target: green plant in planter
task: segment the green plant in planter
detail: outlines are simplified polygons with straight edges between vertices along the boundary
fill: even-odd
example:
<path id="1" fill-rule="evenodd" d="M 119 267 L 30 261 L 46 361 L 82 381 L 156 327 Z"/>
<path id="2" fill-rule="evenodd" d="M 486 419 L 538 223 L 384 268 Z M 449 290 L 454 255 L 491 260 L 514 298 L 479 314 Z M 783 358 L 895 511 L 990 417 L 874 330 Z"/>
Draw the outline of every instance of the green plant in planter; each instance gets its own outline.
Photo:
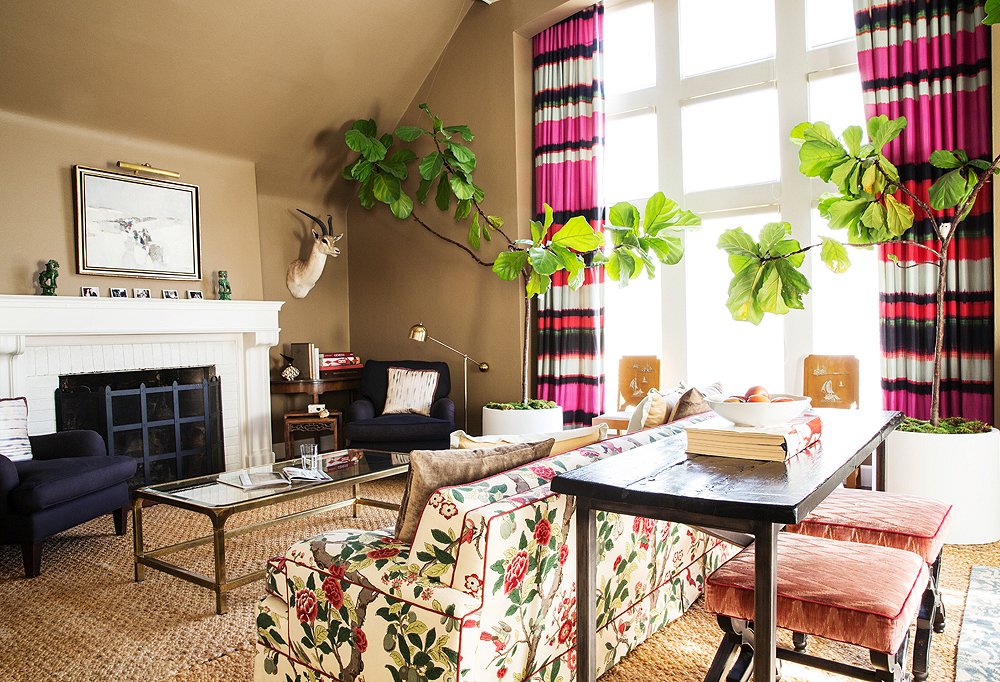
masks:
<path id="1" fill-rule="evenodd" d="M 530 221 L 530 238 L 512 238 L 505 230 L 504 218 L 486 212 L 482 205 L 486 192 L 473 179 L 479 160 L 467 144 L 475 139 L 468 125 L 446 125 L 424 104 L 419 106 L 429 119 L 429 127 L 400 126 L 392 133 L 380 133 L 374 119 L 358 119 L 344 135 L 347 147 L 359 155 L 344 168 L 343 179 L 357 185 L 356 196 L 362 207 L 369 210 L 383 203 L 398 220 L 410 220 L 437 238 L 465 252 L 478 265 L 492 270 L 501 280 L 522 280 L 523 320 L 521 383 L 521 403 L 532 405 L 528 398 L 530 299 L 546 292 L 556 271 L 566 270 L 570 288 L 581 287 L 587 262 L 606 269 L 608 277 L 624 285 L 644 272 L 650 277 L 655 276 L 657 261 L 671 266 L 683 257 L 682 229 L 700 224 L 700 218 L 658 192 L 648 200 L 642 220 L 638 209 L 624 201 L 609 212 L 610 245 L 582 216 L 573 216 L 551 235 L 553 209 L 545 203 L 543 221 Z M 433 194 L 433 205 L 452 216 L 443 229 L 433 225 L 419 212 Z M 503 249 L 492 258 L 479 254 L 483 244 L 496 238 Z M 415 162 L 419 183 L 413 194 L 409 193 L 410 170 Z M 459 226 L 462 236 L 448 234 Z M 413 150 L 420 142 L 424 145 L 419 152 Z"/>
<path id="2" fill-rule="evenodd" d="M 756 240 L 739 227 L 723 232 L 717 245 L 728 254 L 732 277 L 727 305 L 734 319 L 759 324 L 765 313 L 783 314 L 803 306 L 802 298 L 812 287 L 800 270 L 806 252 L 819 247 L 822 262 L 835 273 L 845 272 L 850 264 L 847 247 L 866 248 L 884 244 L 908 244 L 926 251 L 938 269 L 930 426 L 940 426 L 940 394 L 945 305 L 948 272 L 952 259 L 948 249 L 987 181 L 999 171 L 1000 155 L 991 162 L 981 159 L 970 159 L 964 150 L 937 150 L 930 155 L 930 164 L 947 171 L 930 185 L 927 203 L 902 184 L 896 167 L 883 155 L 883 148 L 900 134 L 907 124 L 905 117 L 890 120 L 884 114 L 867 120 L 867 142 L 860 126 L 849 126 L 839 139 L 824 122 L 798 124 L 791 132 L 791 140 L 799 146 L 800 172 L 809 177 L 817 177 L 834 185 L 836 190 L 820 199 L 819 212 L 832 229 L 846 231 L 846 241 L 823 237 L 819 243 L 803 246 L 791 236 L 791 226 L 786 222 L 766 224 Z M 913 210 L 896 197 L 905 194 L 921 211 L 934 232 L 936 245 L 928 245 L 909 236 L 914 220 Z M 939 222 L 933 211 L 954 209 L 952 222 Z M 900 428 L 904 430 L 924 430 L 911 424 Z M 962 429 L 949 422 L 949 428 Z M 898 267 L 907 267 L 894 260 Z"/>
<path id="3" fill-rule="evenodd" d="M 514 410 L 552 409 L 558 406 L 556 402 L 547 400 L 531 399 L 525 402 L 492 402 L 486 403 L 485 407 L 492 409 L 505 411 Z"/>

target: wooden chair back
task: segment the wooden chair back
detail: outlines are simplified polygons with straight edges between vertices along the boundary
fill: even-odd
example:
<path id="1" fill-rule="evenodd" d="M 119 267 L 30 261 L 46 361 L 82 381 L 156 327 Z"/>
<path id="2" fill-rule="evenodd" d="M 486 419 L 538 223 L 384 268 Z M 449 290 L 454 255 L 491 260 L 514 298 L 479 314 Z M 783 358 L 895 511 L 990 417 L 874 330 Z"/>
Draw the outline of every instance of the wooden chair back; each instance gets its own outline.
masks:
<path id="1" fill-rule="evenodd" d="M 656 356 L 621 356 L 619 363 L 619 410 L 636 405 L 645 397 L 651 388 L 660 389 L 660 359 Z"/>
<path id="2" fill-rule="evenodd" d="M 858 407 L 859 399 L 859 359 L 848 355 L 808 355 L 804 361 L 803 394 L 811 398 L 813 407 L 827 407 L 849 409 Z"/>

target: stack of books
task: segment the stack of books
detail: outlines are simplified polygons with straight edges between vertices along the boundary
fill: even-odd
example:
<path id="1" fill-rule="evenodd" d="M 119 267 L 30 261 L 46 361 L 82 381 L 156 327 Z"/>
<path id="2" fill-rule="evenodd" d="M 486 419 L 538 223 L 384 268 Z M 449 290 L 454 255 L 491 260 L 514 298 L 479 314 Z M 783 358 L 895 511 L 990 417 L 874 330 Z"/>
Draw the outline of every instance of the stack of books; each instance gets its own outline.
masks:
<path id="1" fill-rule="evenodd" d="M 355 369 L 359 369 L 363 366 L 359 356 L 351 352 L 320 353 L 320 372 L 324 374 L 329 373 L 333 373 L 344 370 Z"/>
<path id="2" fill-rule="evenodd" d="M 717 417 L 686 427 L 688 441 L 687 452 L 691 454 L 719 456 L 768 461 L 783 461 L 818 442 L 821 436 L 822 424 L 819 416 L 807 412 L 784 425 L 769 427 L 753 427 L 737 426 L 722 417 Z"/>

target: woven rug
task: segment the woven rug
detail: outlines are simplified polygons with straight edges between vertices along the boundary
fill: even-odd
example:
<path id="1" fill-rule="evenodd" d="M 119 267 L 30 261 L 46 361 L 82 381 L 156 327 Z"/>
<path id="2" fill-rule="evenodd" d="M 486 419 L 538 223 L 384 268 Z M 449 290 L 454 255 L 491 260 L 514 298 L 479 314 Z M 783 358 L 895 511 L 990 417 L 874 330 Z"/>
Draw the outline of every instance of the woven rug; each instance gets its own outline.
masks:
<path id="1" fill-rule="evenodd" d="M 974 566 L 971 573 L 966 606 L 958 646 L 956 664 L 956 682 L 991 682 L 1000 681 L 1000 650 L 997 646 L 1000 627 L 1000 567 Z"/>
<path id="2" fill-rule="evenodd" d="M 252 675 L 255 606 L 262 590 L 260 581 L 230 592 L 228 614 L 215 616 L 213 595 L 206 590 L 151 569 L 142 584 L 133 583 L 131 538 L 113 536 L 110 516 L 84 525 L 53 538 L 44 545 L 42 575 L 31 581 L 23 580 L 19 547 L 0 546 L 0 663 L 3 679 L 18 682 L 96 680 L 169 680 L 173 682 L 248 682 Z M 714 618 L 702 610 L 699 601 L 688 613 L 629 654 L 602 681 L 693 682 L 702 680 L 720 637 Z M 396 513 L 363 506 L 358 520 L 346 509 L 250 533 L 226 545 L 230 575 L 246 572 L 299 539 L 336 527 L 378 528 L 393 525 Z M 954 682 L 956 645 L 972 564 L 1000 567 L 999 545 L 946 548 L 943 581 L 948 617 L 947 632 L 934 637 L 931 678 L 935 682 Z M 172 543 L 207 533 L 211 529 L 206 518 L 160 505 L 146 510 L 144 529 L 150 546 Z M 236 516 L 239 525 L 337 499 L 336 493 Z M 809 651 L 864 665 L 865 652 L 812 639 Z M 212 567 L 210 548 L 200 547 L 172 556 L 179 564 L 207 573 Z M 403 481 L 396 479 L 361 486 L 366 496 L 399 502 Z M 847 679 L 785 664 L 783 679 L 787 682 Z"/>

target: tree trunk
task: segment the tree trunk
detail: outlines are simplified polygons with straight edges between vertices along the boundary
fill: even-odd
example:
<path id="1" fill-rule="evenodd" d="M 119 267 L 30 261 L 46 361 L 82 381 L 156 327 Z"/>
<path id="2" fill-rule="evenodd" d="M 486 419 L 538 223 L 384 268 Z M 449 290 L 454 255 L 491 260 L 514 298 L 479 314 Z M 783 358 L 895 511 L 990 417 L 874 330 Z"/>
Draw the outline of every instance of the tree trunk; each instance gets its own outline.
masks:
<path id="1" fill-rule="evenodd" d="M 943 356 L 943 345 L 945 334 L 945 319 L 946 315 L 945 302 L 945 295 L 947 286 L 948 270 L 947 250 L 951 240 L 946 238 L 943 245 L 936 292 L 935 341 L 932 374 L 930 420 L 933 426 L 938 427 L 940 419 L 940 403 L 941 371 Z"/>
<path id="2" fill-rule="evenodd" d="M 522 294 L 523 304 L 523 329 L 522 352 L 521 385 L 521 401 L 526 403 L 529 398 L 530 345 L 531 319 L 531 298 L 525 293 Z"/>

